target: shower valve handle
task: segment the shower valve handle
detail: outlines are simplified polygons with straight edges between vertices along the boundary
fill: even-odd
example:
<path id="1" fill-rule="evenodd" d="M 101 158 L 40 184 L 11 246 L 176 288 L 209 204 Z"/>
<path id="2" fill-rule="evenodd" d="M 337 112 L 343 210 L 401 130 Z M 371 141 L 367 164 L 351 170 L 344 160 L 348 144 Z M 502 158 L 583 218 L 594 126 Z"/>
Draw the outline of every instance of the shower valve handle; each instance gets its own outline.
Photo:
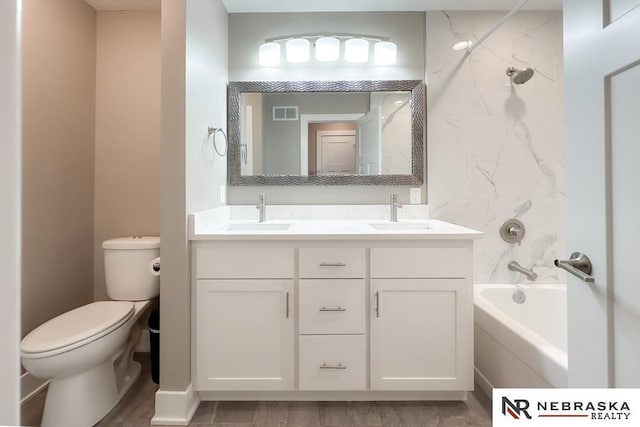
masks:
<path id="1" fill-rule="evenodd" d="M 595 278 L 591 276 L 592 270 L 592 265 L 589 258 L 585 254 L 578 252 L 571 253 L 570 260 L 560 260 L 556 259 L 554 262 L 555 266 L 564 270 L 577 277 L 587 283 L 595 283 Z"/>

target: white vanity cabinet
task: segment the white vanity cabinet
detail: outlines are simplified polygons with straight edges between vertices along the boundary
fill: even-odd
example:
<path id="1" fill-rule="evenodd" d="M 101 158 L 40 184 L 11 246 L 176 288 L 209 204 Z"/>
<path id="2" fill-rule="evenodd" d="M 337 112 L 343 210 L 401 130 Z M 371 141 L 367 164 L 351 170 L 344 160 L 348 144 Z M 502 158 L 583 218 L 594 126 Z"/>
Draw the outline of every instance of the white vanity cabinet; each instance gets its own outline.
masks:
<path id="1" fill-rule="evenodd" d="M 292 390 L 294 383 L 294 313 L 293 248 L 266 248 L 260 249 L 203 247 L 196 249 L 195 285 L 195 338 L 194 342 L 196 371 L 195 382 L 196 390 Z"/>
<path id="2" fill-rule="evenodd" d="M 371 278 L 370 291 L 373 304 L 371 315 L 371 390 L 473 390 L 473 327 L 472 272 L 471 267 L 472 255 L 470 248 L 452 246 L 435 248 L 371 248 Z"/>
<path id="3" fill-rule="evenodd" d="M 466 391 L 473 389 L 472 239 L 399 238 L 379 236 L 361 239 L 315 237 L 294 239 L 251 239 L 244 237 L 238 240 L 194 241 L 193 330 L 193 372 L 195 388 L 206 399 L 362 400 L 425 399 L 464 399 Z"/>

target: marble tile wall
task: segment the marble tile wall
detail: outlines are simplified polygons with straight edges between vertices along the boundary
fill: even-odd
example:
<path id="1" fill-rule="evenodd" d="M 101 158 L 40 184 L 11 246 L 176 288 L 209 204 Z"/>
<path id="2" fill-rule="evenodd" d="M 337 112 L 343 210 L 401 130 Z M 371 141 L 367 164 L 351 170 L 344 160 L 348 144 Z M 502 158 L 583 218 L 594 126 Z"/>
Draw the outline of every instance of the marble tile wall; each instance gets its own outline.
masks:
<path id="1" fill-rule="evenodd" d="M 428 12 L 426 19 L 427 47 L 427 103 L 428 189 L 430 217 L 485 231 L 485 237 L 475 243 L 475 279 L 477 283 L 527 283 L 526 277 L 507 269 L 508 261 L 515 260 L 538 273 L 540 283 L 565 282 L 565 277 L 553 264 L 553 259 L 567 255 L 565 240 L 565 168 L 563 102 L 562 12 L 520 12 L 508 21 L 469 55 L 450 49 L 458 41 L 479 39 L 503 17 L 505 12 Z M 526 234 L 521 246 L 504 243 L 498 233 L 501 223 L 511 217 L 519 218 L 526 225 Z M 533 78 L 523 85 L 512 85 L 505 72 L 510 65 L 517 68 L 532 67 L 535 71 Z"/>

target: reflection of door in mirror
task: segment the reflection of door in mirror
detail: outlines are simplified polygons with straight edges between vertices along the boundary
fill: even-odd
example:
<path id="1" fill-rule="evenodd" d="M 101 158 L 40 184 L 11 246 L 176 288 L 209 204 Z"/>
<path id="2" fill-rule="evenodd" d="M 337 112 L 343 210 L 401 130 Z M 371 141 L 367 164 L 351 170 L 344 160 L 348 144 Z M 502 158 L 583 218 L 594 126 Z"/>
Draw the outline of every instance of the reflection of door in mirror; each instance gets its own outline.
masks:
<path id="1" fill-rule="evenodd" d="M 242 99 L 242 104 L 239 111 L 240 115 L 241 130 L 240 135 L 240 147 L 241 175 L 260 175 L 264 173 L 263 138 L 263 95 L 259 93 L 246 93 Z"/>
<path id="2" fill-rule="evenodd" d="M 321 175 L 322 170 L 319 152 L 321 148 L 319 135 L 332 135 L 336 136 L 343 135 L 350 136 L 353 141 L 355 137 L 355 120 L 362 115 L 314 115 L 306 117 L 301 121 L 302 131 L 306 137 L 301 140 L 302 144 L 307 144 L 306 149 L 302 150 L 305 157 L 302 169 L 305 175 Z M 349 169 L 355 172 L 355 160 L 353 160 L 353 166 Z M 355 150 L 350 154 L 353 158 Z"/>
<path id="3" fill-rule="evenodd" d="M 356 169 L 358 175 L 376 175 L 380 174 L 381 153 L 382 148 L 381 139 L 382 130 L 381 127 L 381 110 L 379 106 L 371 110 L 363 117 L 357 121 L 357 134 L 356 139 L 357 150 Z"/>
<path id="4" fill-rule="evenodd" d="M 238 113 L 238 168 L 241 176 L 253 176 L 270 175 L 274 176 L 355 175 L 412 175 L 412 128 L 411 91 L 401 91 L 345 92 L 244 92 L 239 98 Z M 350 151 L 335 142 L 327 145 L 331 157 L 340 152 L 348 153 L 346 160 L 319 167 L 316 139 L 318 130 L 347 130 L 355 130 L 355 151 Z M 354 153 L 353 167 L 348 166 Z M 286 114 L 289 110 L 298 112 L 292 115 Z"/>
<path id="5" fill-rule="evenodd" d="M 316 169 L 318 175 L 350 175 L 355 173 L 355 131 L 351 130 L 346 130 L 342 131 L 336 130 L 325 130 L 316 132 L 317 153 L 316 160 Z"/>

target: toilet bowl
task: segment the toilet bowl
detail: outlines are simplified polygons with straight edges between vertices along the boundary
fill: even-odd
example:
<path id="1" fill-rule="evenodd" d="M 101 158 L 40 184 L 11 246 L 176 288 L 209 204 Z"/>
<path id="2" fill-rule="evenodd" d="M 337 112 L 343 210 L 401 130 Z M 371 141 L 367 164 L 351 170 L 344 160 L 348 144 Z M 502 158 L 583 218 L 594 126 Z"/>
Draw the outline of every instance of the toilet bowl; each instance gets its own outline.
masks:
<path id="1" fill-rule="evenodd" d="M 107 291 L 112 301 L 100 301 L 82 306 L 51 319 L 30 332 L 21 342 L 21 359 L 26 370 L 36 377 L 50 379 L 41 426 L 46 427 L 84 427 L 93 425 L 102 419 L 118 402 L 139 376 L 141 368 L 140 364 L 132 360 L 133 351 L 139 339 L 145 316 L 154 298 L 159 294 L 159 280 L 149 272 L 149 264 L 159 255 L 159 238 L 154 237 L 112 239 L 104 242 L 105 258 L 105 272 Z"/>

